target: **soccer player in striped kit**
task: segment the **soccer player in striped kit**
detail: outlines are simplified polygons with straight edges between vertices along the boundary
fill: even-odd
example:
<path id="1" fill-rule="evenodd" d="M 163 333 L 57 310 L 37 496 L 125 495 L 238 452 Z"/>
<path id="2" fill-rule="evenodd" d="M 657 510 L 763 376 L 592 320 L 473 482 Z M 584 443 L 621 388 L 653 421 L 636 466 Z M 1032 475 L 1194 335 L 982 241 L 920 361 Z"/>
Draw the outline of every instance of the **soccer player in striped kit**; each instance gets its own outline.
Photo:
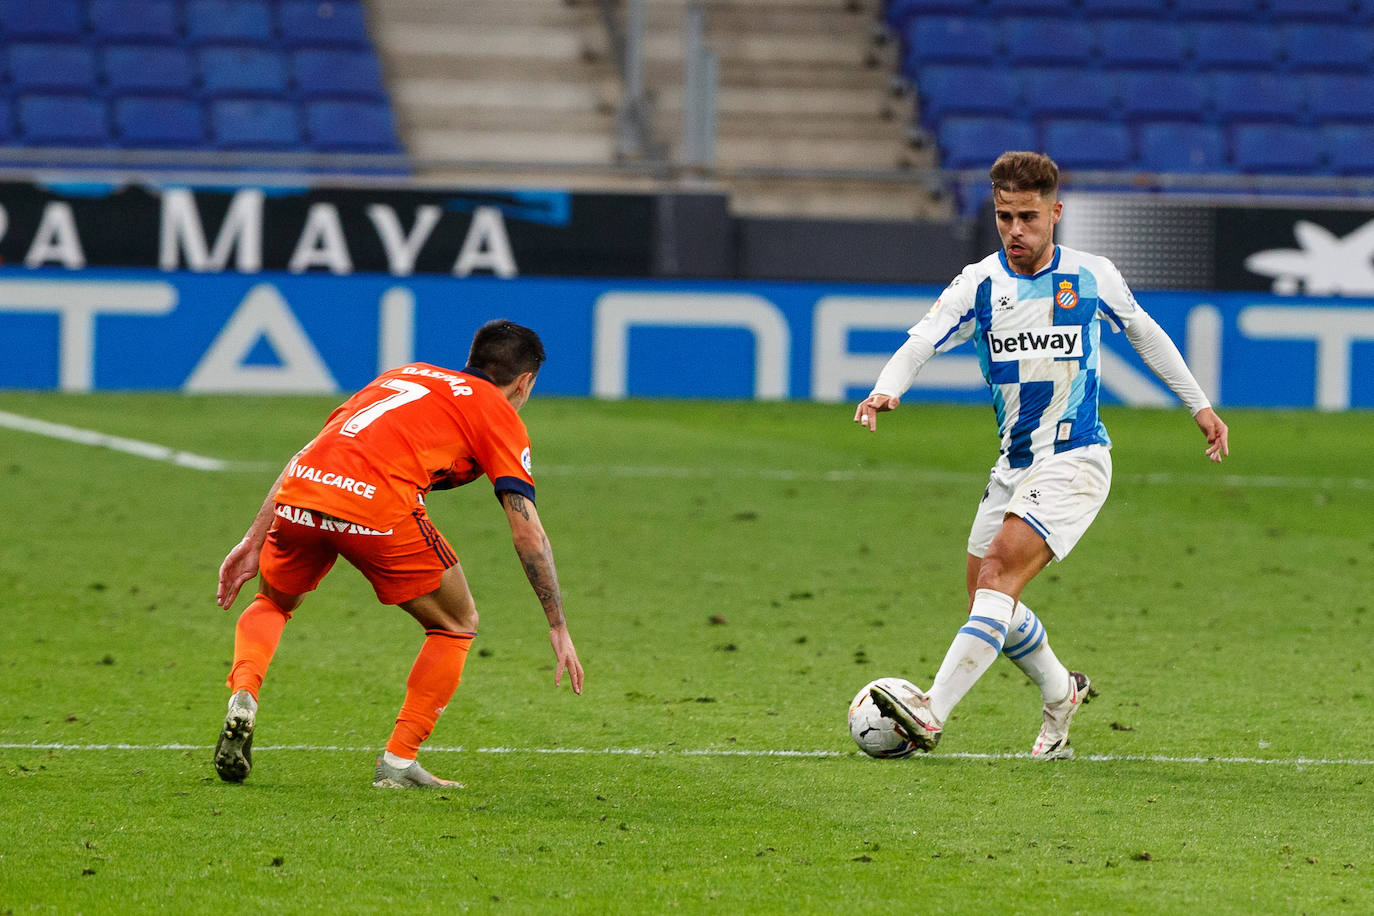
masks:
<path id="1" fill-rule="evenodd" d="M 968 619 L 958 630 L 928 692 L 911 694 L 874 687 L 872 697 L 885 714 L 901 723 L 921 750 L 934 749 L 951 711 L 1000 654 L 1005 654 L 1041 688 L 1042 727 L 1031 750 L 1037 760 L 1072 757 L 1068 728 L 1075 711 L 1094 691 L 1086 674 L 1066 668 L 1053 653 L 1041 619 L 1019 600 L 1023 588 L 1053 560 L 1063 560 L 1088 528 L 1106 499 L 1111 479 L 1110 440 L 1098 412 L 1099 324 L 1122 331 L 1146 364 L 1186 405 L 1206 440 L 1205 457 L 1218 463 L 1229 453 L 1227 425 L 1217 416 L 1170 338 L 1138 304 L 1115 266 L 1108 259 L 1054 244 L 1054 227 L 1061 215 L 1058 168 L 1048 156 L 1032 152 L 1006 152 L 990 167 L 995 219 L 1003 248 L 961 271 L 882 370 L 871 394 L 858 405 L 853 420 L 875 431 L 878 413 L 893 410 L 930 357 L 971 339 L 993 399 L 1002 447 L 973 523 L 967 547 L 966 584 L 970 601 Z"/>
<path id="2" fill-rule="evenodd" d="M 399 605 L 424 627 L 425 640 L 407 679 L 405 699 L 384 753 L 377 757 L 373 786 L 393 788 L 458 786 L 425 771 L 415 757 L 458 685 L 478 621 L 474 600 L 454 549 L 428 520 L 424 494 L 489 477 L 507 517 L 517 555 L 546 616 L 556 661 L 555 686 L 567 672 L 574 692 L 582 693 L 584 673 L 568 631 L 551 548 L 535 507 L 529 437 L 517 411 L 527 402 L 546 354 L 535 331 L 500 319 L 483 325 L 474 336 L 466 368 L 456 372 L 416 362 L 384 373 L 334 410 L 320 433 L 293 458 L 275 482 L 244 539 L 226 556 L 219 573 L 218 604 L 230 609 L 242 585 L 260 572 L 259 592 L 237 621 L 228 710 L 214 756 L 215 769 L 224 781 L 241 782 L 249 775 L 259 690 L 286 623 L 308 592 L 314 590 L 340 554 L 365 575 L 382 603 Z"/>

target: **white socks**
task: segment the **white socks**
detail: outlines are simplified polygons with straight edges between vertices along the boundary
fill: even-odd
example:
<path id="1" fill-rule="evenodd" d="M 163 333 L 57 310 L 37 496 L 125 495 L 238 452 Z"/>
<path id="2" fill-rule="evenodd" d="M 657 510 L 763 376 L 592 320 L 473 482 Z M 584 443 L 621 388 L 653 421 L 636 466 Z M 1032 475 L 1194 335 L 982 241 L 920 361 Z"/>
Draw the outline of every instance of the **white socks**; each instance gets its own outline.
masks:
<path id="1" fill-rule="evenodd" d="M 1003 653 L 1012 661 L 1041 689 L 1043 701 L 1047 704 L 1059 702 L 1069 695 L 1070 690 L 1068 669 L 1060 662 L 1050 646 L 1046 632 L 1038 617 L 1024 604 L 1018 603 L 1011 621 L 1011 626 L 1003 647 Z"/>
<path id="2" fill-rule="evenodd" d="M 950 646 L 928 693 L 931 710 L 937 721 L 943 724 L 954 707 L 1001 653 L 1017 606 L 1016 600 L 1005 594 L 988 589 L 977 589 L 968 620 L 959 630 Z"/>
<path id="3" fill-rule="evenodd" d="M 385 751 L 383 755 L 384 762 L 390 766 L 399 769 L 404 769 L 416 761 L 412 759 L 408 759 L 397 756 L 389 751 Z"/>

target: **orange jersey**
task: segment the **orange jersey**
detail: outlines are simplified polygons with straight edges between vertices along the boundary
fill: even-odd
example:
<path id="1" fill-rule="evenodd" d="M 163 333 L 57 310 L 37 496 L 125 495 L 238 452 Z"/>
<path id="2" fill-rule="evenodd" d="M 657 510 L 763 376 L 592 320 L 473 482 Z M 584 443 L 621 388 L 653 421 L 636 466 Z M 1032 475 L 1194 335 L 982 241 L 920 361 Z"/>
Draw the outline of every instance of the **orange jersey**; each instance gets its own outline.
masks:
<path id="1" fill-rule="evenodd" d="M 454 372 L 424 363 L 413 363 L 384 373 L 333 411 L 321 432 L 291 461 L 275 498 L 278 503 L 316 510 L 385 532 L 423 505 L 423 494 L 431 489 L 444 489 L 465 484 L 486 475 L 497 491 L 510 490 L 534 500 L 528 433 L 513 406 L 484 374 L 470 370 Z"/>

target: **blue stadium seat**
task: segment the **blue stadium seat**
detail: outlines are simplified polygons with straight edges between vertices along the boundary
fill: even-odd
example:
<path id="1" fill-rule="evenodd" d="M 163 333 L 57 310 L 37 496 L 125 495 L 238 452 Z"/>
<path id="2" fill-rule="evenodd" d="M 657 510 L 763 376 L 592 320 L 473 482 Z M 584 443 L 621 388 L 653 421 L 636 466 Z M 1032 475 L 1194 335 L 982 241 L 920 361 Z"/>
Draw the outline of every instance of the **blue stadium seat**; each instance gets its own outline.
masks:
<path id="1" fill-rule="evenodd" d="M 97 82 L 94 56 L 87 46 L 80 44 L 64 44 L 40 42 L 25 42 L 11 45 L 8 49 L 10 80 L 16 92 L 44 91 L 94 92 Z"/>
<path id="2" fill-rule="evenodd" d="M 1122 115 L 1129 120 L 1203 120 L 1207 113 L 1207 99 L 1203 87 L 1194 75 L 1160 71 L 1122 71 L 1120 89 Z"/>
<path id="3" fill-rule="evenodd" d="M 1374 0 L 1354 0 L 1354 18 L 1356 22 L 1365 24 L 1374 23 Z"/>
<path id="4" fill-rule="evenodd" d="M 1269 17 L 1277 22 L 1298 21 L 1310 21 L 1330 23 L 1353 21 L 1353 12 L 1350 0 L 1268 0 Z"/>
<path id="5" fill-rule="evenodd" d="M 1110 71 L 1094 71 L 1060 68 L 1022 68 L 1015 71 L 1014 81 L 1024 88 L 1023 107 L 1026 114 L 1034 118 L 1096 117 L 1105 118 L 1112 114 L 1117 105 L 1116 94 L 1117 79 Z"/>
<path id="6" fill-rule="evenodd" d="M 1076 19 L 1037 17 L 1009 17 L 1002 22 L 1002 34 L 1006 60 L 1015 66 L 1036 65 L 1081 66 L 1093 59 L 1096 48 L 1095 36 L 1089 23 Z"/>
<path id="7" fill-rule="evenodd" d="M 1007 69 L 969 66 L 936 65 L 921 68 L 915 82 L 915 88 L 918 95 L 921 121 L 928 127 L 933 127 L 943 118 L 950 115 L 990 115 L 1010 117 L 1016 114 L 1020 99 L 1017 83 Z"/>
<path id="8" fill-rule="evenodd" d="M 1090 18 L 1123 17 L 1162 17 L 1166 11 L 1166 5 L 1158 0 L 1082 0 L 1082 12 Z"/>
<path id="9" fill-rule="evenodd" d="M 304 97 L 348 97 L 378 101 L 385 100 L 386 94 L 377 57 L 372 52 L 344 49 L 303 49 L 292 54 L 292 70 L 297 88 Z"/>
<path id="10" fill-rule="evenodd" d="M 211 43 L 265 44 L 275 40 L 271 11 L 265 0 L 190 0 L 185 5 L 186 38 L 194 44 Z"/>
<path id="11" fill-rule="evenodd" d="M 1041 15 L 1070 16 L 1076 13 L 1076 3 L 1072 0 L 988 0 L 990 11 L 998 15 Z"/>
<path id="12" fill-rule="evenodd" d="M 1257 5 L 1254 0 L 1174 0 L 1173 5 L 1177 19 L 1184 21 L 1191 21 L 1209 19 L 1228 19 L 1246 21 L 1254 21 L 1257 15 Z"/>
<path id="13" fill-rule="evenodd" d="M 1221 172 L 1229 169 L 1226 159 L 1226 144 L 1223 132 L 1212 124 L 1169 122 L 1151 122 L 1140 125 L 1138 163 L 1141 168 L 1161 172 Z"/>
<path id="14" fill-rule="evenodd" d="M 976 15 L 979 11 L 979 3 L 975 0 L 891 0 L 885 7 L 885 21 L 894 32 L 901 34 L 913 19 L 921 16 L 954 14 L 963 15 Z"/>
<path id="15" fill-rule="evenodd" d="M 1082 119 L 1048 120 L 1043 127 L 1043 148 L 1063 169 L 1114 170 L 1127 168 L 1133 162 L 1132 145 L 1129 132 L 1123 124 Z"/>
<path id="16" fill-rule="evenodd" d="M 1227 69 L 1271 69 L 1277 66 L 1282 57 L 1278 32 L 1271 26 L 1245 22 L 1206 22 L 1191 26 L 1193 55 L 1197 67 L 1202 70 Z"/>
<path id="17" fill-rule="evenodd" d="M 178 38 L 179 16 L 177 6 L 170 0 L 91 0 L 89 8 L 92 30 L 95 38 L 102 41 L 123 42 L 137 40 L 172 42 Z"/>
<path id="18" fill-rule="evenodd" d="M 1285 43 L 1289 68 L 1295 72 L 1335 71 L 1356 72 L 1369 72 L 1371 61 L 1371 45 L 1368 32 L 1363 29 L 1332 25 L 1295 24 L 1285 27 Z"/>
<path id="19" fill-rule="evenodd" d="M 1232 160 L 1237 170 L 1244 173 L 1309 174 L 1319 170 L 1321 163 L 1321 150 L 1319 138 L 1315 132 L 1305 128 L 1289 125 L 1267 124 L 1240 124 L 1232 127 Z"/>
<path id="20" fill-rule="evenodd" d="M 1308 110 L 1313 120 L 1319 123 L 1374 123 L 1374 82 L 1369 77 L 1337 74 L 1314 74 L 1305 78 Z M 1368 151 L 1364 154 L 1374 159 Z"/>
<path id="21" fill-rule="evenodd" d="M 903 63 L 903 72 L 913 79 L 921 66 L 937 63 L 991 63 L 998 53 L 999 47 L 997 30 L 991 22 L 957 17 L 940 17 L 932 16 L 913 20 L 905 34 L 906 48 Z"/>
<path id="22" fill-rule="evenodd" d="M 1374 175 L 1374 158 L 1368 152 L 1374 148 L 1374 126 L 1362 125 L 1333 125 L 1322 127 L 1319 131 L 1322 146 L 1330 170 L 1339 175 Z"/>
<path id="23" fill-rule="evenodd" d="M 102 50 L 103 71 L 108 90 L 113 94 L 151 92 L 181 94 L 190 94 L 195 89 L 195 77 L 190 53 L 180 46 L 158 45 L 109 45 Z"/>
<path id="24" fill-rule="evenodd" d="M 335 101 L 320 101 L 306 104 L 306 122 L 308 138 L 312 148 L 324 151 L 355 152 L 396 152 L 400 150 L 391 109 L 388 105 L 379 103 Z"/>
<path id="25" fill-rule="evenodd" d="M 21 136 L 26 144 L 34 146 L 105 146 L 109 140 L 109 118 L 105 103 L 100 99 L 78 95 L 28 95 L 18 97 L 18 118 Z"/>
<path id="26" fill-rule="evenodd" d="M 0 95 L 0 145 L 9 145 L 16 137 L 11 101 L 9 97 Z"/>
<path id="27" fill-rule="evenodd" d="M 278 22 L 283 42 L 290 47 L 315 46 L 335 46 L 361 48 L 370 48 L 371 44 L 367 29 L 365 12 L 362 4 L 353 0 L 333 0 L 325 4 L 318 0 L 283 0 L 278 7 Z"/>
<path id="28" fill-rule="evenodd" d="M 236 46 L 203 47 L 198 53 L 201 81 L 204 95 L 211 98 L 225 96 L 259 96 L 276 97 L 285 96 L 289 83 L 287 62 L 282 52 L 273 49 Z"/>
<path id="29" fill-rule="evenodd" d="M 1137 19 L 1108 19 L 1098 25 L 1097 46 L 1104 61 L 1114 67 L 1153 67 L 1176 68 L 1183 66 L 1188 55 L 1187 33 L 1175 23 Z"/>
<path id="30" fill-rule="evenodd" d="M 206 137 L 203 108 L 199 103 L 185 98 L 173 97 L 149 97 L 132 96 L 118 99 L 114 105 L 114 118 L 117 138 L 123 146 L 161 148 L 197 148 L 204 144 Z"/>
<path id="31" fill-rule="evenodd" d="M 1213 75 L 1213 109 L 1218 120 L 1226 123 L 1245 121 L 1270 121 L 1288 123 L 1296 123 L 1304 117 L 1304 102 L 1301 85 L 1290 77 L 1258 72 L 1223 72 Z"/>
<path id="32" fill-rule="evenodd" d="M 937 132 L 937 142 L 940 149 L 942 166 L 953 169 L 987 169 L 1000 154 L 1008 150 L 1028 150 L 1036 148 L 1034 129 L 1024 120 L 1007 118 L 952 117 L 941 122 Z"/>
<path id="33" fill-rule="evenodd" d="M 10 40 L 43 39 L 81 39 L 84 32 L 84 15 L 81 3 L 76 0 L 0 0 L 0 31 Z"/>
<path id="34" fill-rule="evenodd" d="M 223 99 L 211 102 L 209 112 L 212 141 L 216 146 L 226 149 L 253 149 L 297 151 L 303 144 L 299 114 L 295 105 L 287 101 L 258 99 Z"/>

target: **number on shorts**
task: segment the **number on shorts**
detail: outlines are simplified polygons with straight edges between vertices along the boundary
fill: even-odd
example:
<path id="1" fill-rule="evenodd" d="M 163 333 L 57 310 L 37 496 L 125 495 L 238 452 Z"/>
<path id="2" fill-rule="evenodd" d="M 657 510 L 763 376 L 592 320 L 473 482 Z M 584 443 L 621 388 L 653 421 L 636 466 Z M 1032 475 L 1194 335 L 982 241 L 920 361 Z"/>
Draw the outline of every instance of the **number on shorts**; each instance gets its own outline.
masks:
<path id="1" fill-rule="evenodd" d="M 340 431 L 343 436 L 354 437 L 385 413 L 422 397 L 429 393 L 429 389 L 422 385 L 416 383 L 398 379 L 389 379 L 381 383 L 382 387 L 390 389 L 398 393 L 387 396 L 357 412 L 344 423 Z"/>

